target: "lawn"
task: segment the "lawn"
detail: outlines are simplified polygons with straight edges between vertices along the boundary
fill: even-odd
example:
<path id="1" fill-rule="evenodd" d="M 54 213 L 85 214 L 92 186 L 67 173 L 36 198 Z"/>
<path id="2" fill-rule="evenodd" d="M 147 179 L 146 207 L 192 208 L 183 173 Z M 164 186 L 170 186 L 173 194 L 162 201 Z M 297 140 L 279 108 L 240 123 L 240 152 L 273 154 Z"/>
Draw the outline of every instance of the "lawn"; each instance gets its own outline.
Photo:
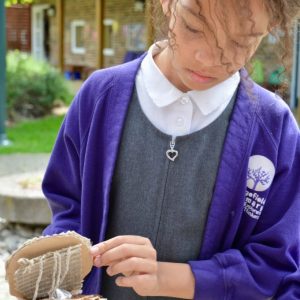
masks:
<path id="1" fill-rule="evenodd" d="M 52 149 L 59 129 L 63 120 L 64 116 L 50 116 L 45 118 L 21 122 L 17 124 L 6 129 L 7 137 L 13 143 L 9 146 L 5 147 L 0 147 L 0 154 L 21 153 L 50 153 Z"/>

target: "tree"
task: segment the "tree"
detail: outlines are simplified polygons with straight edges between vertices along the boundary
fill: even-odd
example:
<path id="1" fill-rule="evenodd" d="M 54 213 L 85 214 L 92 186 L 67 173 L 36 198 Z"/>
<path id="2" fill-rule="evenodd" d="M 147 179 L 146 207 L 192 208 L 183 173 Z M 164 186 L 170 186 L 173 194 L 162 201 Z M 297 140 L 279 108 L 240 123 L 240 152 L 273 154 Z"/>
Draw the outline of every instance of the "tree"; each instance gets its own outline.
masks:
<path id="1" fill-rule="evenodd" d="M 17 4 L 30 4 L 34 2 L 34 0 L 5 0 L 5 5 L 8 6 L 14 5 Z"/>
<path id="2" fill-rule="evenodd" d="M 252 180 L 253 182 L 253 190 L 256 190 L 256 188 L 259 183 L 263 185 L 265 185 L 269 183 L 271 178 L 269 173 L 262 170 L 262 167 L 255 169 L 248 168 L 248 172 L 247 176 L 248 180 Z"/>

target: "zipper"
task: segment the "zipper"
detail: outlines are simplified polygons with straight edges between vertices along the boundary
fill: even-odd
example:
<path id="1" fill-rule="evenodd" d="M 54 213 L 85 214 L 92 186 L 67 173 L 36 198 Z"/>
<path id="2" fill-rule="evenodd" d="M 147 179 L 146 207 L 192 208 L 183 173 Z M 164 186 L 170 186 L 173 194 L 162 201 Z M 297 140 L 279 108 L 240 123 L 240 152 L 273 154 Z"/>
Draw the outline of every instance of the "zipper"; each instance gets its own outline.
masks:
<path id="1" fill-rule="evenodd" d="M 170 142 L 170 149 L 167 150 L 166 153 L 167 158 L 172 161 L 176 161 L 175 160 L 178 156 L 178 152 L 179 151 L 175 150 L 176 140 L 176 136 L 172 136 L 172 140 Z"/>

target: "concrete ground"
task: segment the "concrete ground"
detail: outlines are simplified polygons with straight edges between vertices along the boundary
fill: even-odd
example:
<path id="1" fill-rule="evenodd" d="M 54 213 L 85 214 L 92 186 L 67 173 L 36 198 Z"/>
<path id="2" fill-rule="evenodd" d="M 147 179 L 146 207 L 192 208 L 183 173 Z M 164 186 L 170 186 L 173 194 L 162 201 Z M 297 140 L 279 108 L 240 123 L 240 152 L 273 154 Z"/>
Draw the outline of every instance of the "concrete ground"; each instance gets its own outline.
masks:
<path id="1" fill-rule="evenodd" d="M 42 224 L 47 224 L 50 222 L 51 216 L 49 208 L 45 198 L 41 190 L 41 183 L 49 158 L 49 154 L 14 154 L 10 155 L 0 155 L 0 217 L 10 222 L 29 224 L 35 225 Z"/>
<path id="2" fill-rule="evenodd" d="M 0 155 L 0 180 L 9 176 L 13 176 L 15 174 L 32 173 L 39 172 L 43 172 L 47 165 L 49 158 L 50 154 L 13 154 L 9 155 Z M 8 286 L 5 280 L 5 265 L 4 258 L 0 256 L 0 300 L 16 300 L 16 298 L 9 295 Z M 0 186 L 0 193 L 1 191 L 1 184 Z M 7 188 L 7 185 L 4 187 Z M 27 208 L 30 210 L 30 207 Z"/>
<path id="3" fill-rule="evenodd" d="M 14 174 L 41 171 L 45 169 L 49 160 L 50 154 L 10 154 L 8 155 L 0 155 L 0 176 L 6 176 Z"/>
<path id="4" fill-rule="evenodd" d="M 8 289 L 8 286 L 6 281 L 5 280 L 5 264 L 3 260 L 0 260 L 0 299 L 5 300 L 16 300 L 17 298 L 10 296 Z"/>

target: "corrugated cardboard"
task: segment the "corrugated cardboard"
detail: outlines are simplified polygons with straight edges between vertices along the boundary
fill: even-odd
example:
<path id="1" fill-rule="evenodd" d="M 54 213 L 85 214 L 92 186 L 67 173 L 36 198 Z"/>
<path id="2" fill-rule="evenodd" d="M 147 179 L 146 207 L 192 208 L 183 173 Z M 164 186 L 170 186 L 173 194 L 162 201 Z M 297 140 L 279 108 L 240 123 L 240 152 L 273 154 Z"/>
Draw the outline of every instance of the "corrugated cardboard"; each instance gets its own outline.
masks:
<path id="1" fill-rule="evenodd" d="M 13 253 L 6 263 L 6 280 L 8 281 L 11 295 L 21 299 L 31 300 L 34 299 L 45 299 L 52 296 L 48 292 L 55 289 L 63 289 L 69 292 L 74 296 L 80 294 L 84 277 L 91 271 L 92 265 L 92 258 L 90 252 L 90 248 L 91 244 L 89 240 L 74 232 L 69 232 L 58 235 L 41 237 L 29 240 Z M 96 296 L 89 296 L 95 298 L 81 298 L 77 299 L 97 299 Z"/>

